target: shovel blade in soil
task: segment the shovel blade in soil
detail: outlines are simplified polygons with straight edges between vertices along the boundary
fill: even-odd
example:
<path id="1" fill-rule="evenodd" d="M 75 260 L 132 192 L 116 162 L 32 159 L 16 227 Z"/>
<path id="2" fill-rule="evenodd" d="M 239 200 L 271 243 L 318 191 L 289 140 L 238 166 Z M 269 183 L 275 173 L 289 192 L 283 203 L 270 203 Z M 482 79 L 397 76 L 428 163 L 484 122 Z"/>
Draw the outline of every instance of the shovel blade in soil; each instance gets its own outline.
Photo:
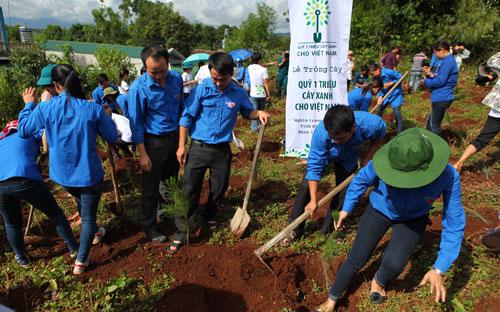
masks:
<path id="1" fill-rule="evenodd" d="M 238 208 L 236 212 L 231 221 L 230 225 L 232 233 L 237 237 L 241 237 L 248 226 L 249 223 L 251 218 L 250 217 L 247 211 L 241 208 Z"/>

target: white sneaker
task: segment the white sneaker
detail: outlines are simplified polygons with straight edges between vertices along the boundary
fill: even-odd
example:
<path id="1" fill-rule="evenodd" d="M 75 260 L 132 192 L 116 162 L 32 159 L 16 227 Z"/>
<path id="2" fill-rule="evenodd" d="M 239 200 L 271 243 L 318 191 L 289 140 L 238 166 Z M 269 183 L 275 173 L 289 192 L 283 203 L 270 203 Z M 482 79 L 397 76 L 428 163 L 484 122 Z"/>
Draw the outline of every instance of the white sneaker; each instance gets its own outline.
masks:
<path id="1" fill-rule="evenodd" d="M 84 273 L 87 268 L 89 265 L 89 261 L 87 258 L 87 261 L 83 263 L 77 260 L 75 262 L 73 266 L 73 274 L 78 275 Z"/>
<path id="2" fill-rule="evenodd" d="M 105 228 L 101 227 L 100 226 L 97 232 L 94 237 L 92 244 L 94 245 L 99 244 L 102 240 L 106 232 Z"/>

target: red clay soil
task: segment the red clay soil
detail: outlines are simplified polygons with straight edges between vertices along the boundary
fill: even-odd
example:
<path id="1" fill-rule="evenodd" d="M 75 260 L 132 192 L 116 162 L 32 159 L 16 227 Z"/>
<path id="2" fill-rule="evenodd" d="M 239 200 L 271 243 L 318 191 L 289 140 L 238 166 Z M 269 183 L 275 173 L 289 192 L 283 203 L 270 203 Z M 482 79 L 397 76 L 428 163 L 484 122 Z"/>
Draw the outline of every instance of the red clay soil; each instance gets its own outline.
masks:
<path id="1" fill-rule="evenodd" d="M 491 297 L 487 297 L 480 299 L 478 303 L 474 306 L 474 311 L 490 312 L 494 312 L 499 310 L 500 306 L 500 296 L 497 294 Z"/>

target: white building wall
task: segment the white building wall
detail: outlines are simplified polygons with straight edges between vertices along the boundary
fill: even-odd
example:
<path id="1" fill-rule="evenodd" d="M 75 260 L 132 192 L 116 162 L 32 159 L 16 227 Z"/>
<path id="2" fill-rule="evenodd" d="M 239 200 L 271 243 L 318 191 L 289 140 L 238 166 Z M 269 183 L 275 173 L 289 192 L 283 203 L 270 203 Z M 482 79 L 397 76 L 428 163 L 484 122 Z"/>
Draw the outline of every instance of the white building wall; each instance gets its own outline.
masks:
<path id="1" fill-rule="evenodd" d="M 74 62 L 80 66 L 97 65 L 97 60 L 95 56 L 91 54 L 87 54 L 75 53 L 73 55 Z M 143 65 L 141 59 L 139 58 L 130 58 L 130 61 L 135 68 L 136 69 L 136 73 L 138 76 Z M 54 55 L 60 58 L 64 56 L 64 53 L 59 51 L 46 51 L 46 56 L 49 57 L 50 55 Z"/>

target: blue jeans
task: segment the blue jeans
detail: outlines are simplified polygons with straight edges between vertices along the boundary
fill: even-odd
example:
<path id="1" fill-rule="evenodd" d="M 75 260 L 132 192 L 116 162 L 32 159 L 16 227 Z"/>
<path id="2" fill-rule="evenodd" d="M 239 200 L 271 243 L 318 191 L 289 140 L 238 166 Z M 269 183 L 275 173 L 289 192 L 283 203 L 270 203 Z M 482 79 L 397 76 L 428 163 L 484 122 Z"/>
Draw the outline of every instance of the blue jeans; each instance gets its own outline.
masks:
<path id="1" fill-rule="evenodd" d="M 254 109 L 259 110 L 264 110 L 266 106 L 267 100 L 266 102 L 266 98 L 260 98 L 250 97 L 250 101 L 253 105 Z M 251 130 L 255 132 L 258 131 L 260 125 L 260 121 L 258 120 L 252 120 L 251 123 Z"/>
<path id="2" fill-rule="evenodd" d="M 377 211 L 369 204 L 361 219 L 356 237 L 348 256 L 340 268 L 336 275 L 335 280 L 329 292 L 329 297 L 333 300 L 338 301 L 342 296 L 352 280 L 357 271 L 363 267 L 368 261 L 372 255 L 373 251 L 388 229 L 392 227 L 392 231 L 391 238 L 383 254 L 381 264 L 374 276 L 376 283 L 385 288 L 388 283 L 400 274 L 413 253 L 417 245 L 425 231 L 428 218 L 428 214 L 406 221 L 394 221 Z"/>
<path id="3" fill-rule="evenodd" d="M 397 128 L 397 133 L 400 133 L 403 129 L 403 120 L 401 112 L 401 106 L 397 106 L 399 107 L 392 108 L 394 112 L 395 120 L 396 118 Z M 384 105 L 381 105 L 379 110 L 378 115 L 381 116 L 383 115 L 385 108 L 391 103 L 388 103 Z"/>
<path id="4" fill-rule="evenodd" d="M 426 126 L 427 130 L 431 131 L 437 135 L 441 135 L 441 123 L 445 115 L 447 108 L 451 105 L 453 101 L 444 101 L 442 102 L 432 102 L 431 105 L 431 112 L 427 119 Z"/>
<path id="5" fill-rule="evenodd" d="M 87 260 L 94 236 L 97 231 L 96 217 L 98 206 L 102 191 L 101 186 L 102 186 L 100 181 L 98 184 L 87 187 L 64 187 L 66 191 L 76 198 L 78 211 L 80 215 L 81 220 L 80 243 L 77 259 L 78 261 L 83 263 Z"/>
<path id="6" fill-rule="evenodd" d="M 22 227 L 22 215 L 20 203 L 21 200 L 26 201 L 45 214 L 51 221 L 58 233 L 62 238 L 71 252 L 78 249 L 78 244 L 75 239 L 70 226 L 63 212 L 54 199 L 47 187 L 40 181 L 23 178 L 17 178 L 6 181 L 0 183 L 0 214 L 2 215 L 5 225 L 7 238 L 17 257 L 23 260 L 28 261 L 23 238 Z"/>
<path id="7" fill-rule="evenodd" d="M 419 72 L 411 72 L 410 75 L 409 82 L 409 86 L 411 89 L 412 87 L 415 93 L 418 89 L 421 78 L 421 73 Z"/>

